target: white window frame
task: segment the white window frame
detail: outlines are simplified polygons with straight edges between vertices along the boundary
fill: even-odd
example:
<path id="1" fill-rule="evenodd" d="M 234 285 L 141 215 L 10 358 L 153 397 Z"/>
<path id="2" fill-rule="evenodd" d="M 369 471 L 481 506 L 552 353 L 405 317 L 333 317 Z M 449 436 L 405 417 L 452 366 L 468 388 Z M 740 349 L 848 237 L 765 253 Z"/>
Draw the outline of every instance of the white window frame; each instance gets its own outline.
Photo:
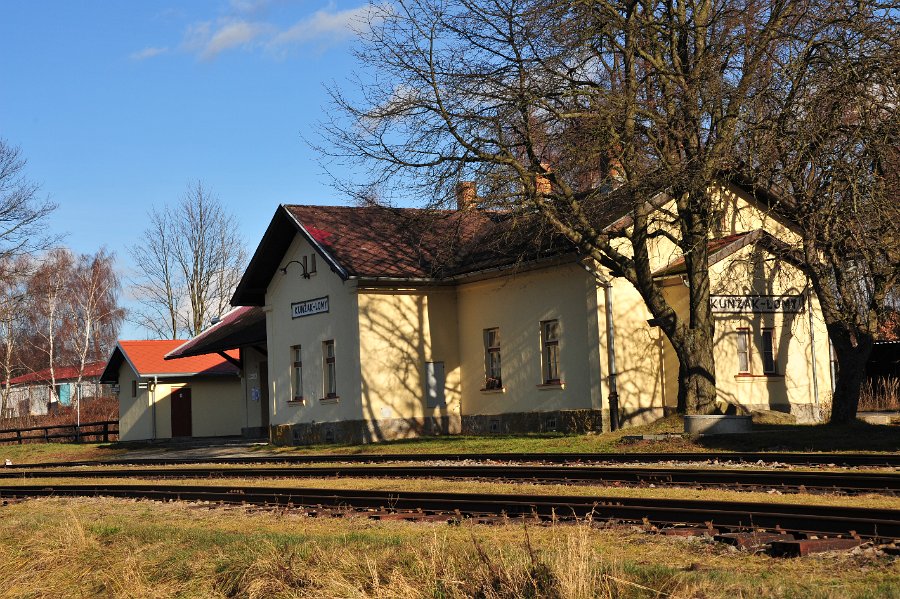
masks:
<path id="1" fill-rule="evenodd" d="M 736 352 L 737 356 L 738 370 L 738 375 L 746 375 L 752 373 L 751 351 L 751 332 L 749 327 L 742 327 L 737 329 Z M 742 361 L 742 354 L 743 356 L 743 364 Z"/>
<path id="2" fill-rule="evenodd" d="M 303 389 L 302 353 L 302 345 L 295 345 L 291 347 L 291 397 L 290 401 L 297 402 L 304 402 Z"/>
<path id="3" fill-rule="evenodd" d="M 337 389 L 336 366 L 336 355 L 335 342 L 334 339 L 323 341 L 323 399 L 334 399 L 338 398 Z"/>

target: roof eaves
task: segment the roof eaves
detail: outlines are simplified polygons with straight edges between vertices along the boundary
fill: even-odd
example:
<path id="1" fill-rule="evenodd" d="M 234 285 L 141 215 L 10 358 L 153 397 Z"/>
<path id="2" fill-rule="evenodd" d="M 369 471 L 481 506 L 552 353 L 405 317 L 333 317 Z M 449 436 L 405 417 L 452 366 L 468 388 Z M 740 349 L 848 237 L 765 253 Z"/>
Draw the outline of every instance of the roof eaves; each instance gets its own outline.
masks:
<path id="1" fill-rule="evenodd" d="M 602 228 L 603 232 L 614 232 L 626 229 L 633 224 L 634 220 L 632 211 L 630 211 Z M 659 192 L 648 200 L 645 205 L 649 209 L 654 210 L 662 208 L 666 203 L 672 199 L 670 195 L 666 192 Z"/>
<path id="2" fill-rule="evenodd" d="M 128 358 L 127 355 L 122 348 L 118 341 L 111 353 L 106 366 L 100 376 L 100 383 L 112 383 L 118 380 L 118 371 L 121 367 L 121 363 L 117 364 L 116 363 L 115 357 L 118 352 L 122 356 L 122 360 L 129 364 L 130 367 L 138 374 L 137 370 Z M 110 369 L 111 368 L 116 368 L 116 377 L 115 379 L 105 376 Z M 108 373 L 111 375 L 114 373 L 110 372 Z"/>
<path id="3" fill-rule="evenodd" d="M 745 247 L 760 240 L 766 233 L 761 229 L 757 229 L 752 231 L 741 234 L 740 237 L 720 248 L 710 253 L 708 259 L 708 265 L 712 265 L 717 263 Z M 680 275 L 687 271 L 683 261 L 683 257 L 680 257 L 671 263 L 659 269 L 653 273 L 653 278 L 661 278 Z"/>
<path id="4" fill-rule="evenodd" d="M 122 354 L 126 362 L 133 370 L 136 374 L 140 376 L 141 374 L 139 370 L 128 355 L 128 354 L 121 345 L 121 343 L 117 341 L 117 348 Z"/>
<path id="5" fill-rule="evenodd" d="M 304 237 L 324 259 L 328 262 L 330 266 L 343 280 L 347 280 L 349 276 L 348 272 L 336 260 L 309 232 L 305 227 L 283 203 L 280 208 L 287 214 Z"/>
<path id="6" fill-rule="evenodd" d="M 200 376 L 239 376 L 239 372 L 210 372 L 203 371 L 199 372 L 174 372 L 154 373 L 140 374 L 141 378 L 176 378 Z"/>

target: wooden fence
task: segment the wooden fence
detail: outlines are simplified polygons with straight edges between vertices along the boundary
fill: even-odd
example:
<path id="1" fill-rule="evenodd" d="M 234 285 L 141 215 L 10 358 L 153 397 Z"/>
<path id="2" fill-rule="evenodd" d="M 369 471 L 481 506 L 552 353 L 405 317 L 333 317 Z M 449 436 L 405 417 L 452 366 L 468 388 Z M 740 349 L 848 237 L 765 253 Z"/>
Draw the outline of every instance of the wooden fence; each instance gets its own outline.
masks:
<path id="1" fill-rule="evenodd" d="M 15 443 L 22 444 L 26 442 L 81 442 L 90 440 L 107 442 L 118 439 L 118 420 L 105 421 L 77 424 L 52 425 L 13 429 L 0 429 L 0 443 Z"/>

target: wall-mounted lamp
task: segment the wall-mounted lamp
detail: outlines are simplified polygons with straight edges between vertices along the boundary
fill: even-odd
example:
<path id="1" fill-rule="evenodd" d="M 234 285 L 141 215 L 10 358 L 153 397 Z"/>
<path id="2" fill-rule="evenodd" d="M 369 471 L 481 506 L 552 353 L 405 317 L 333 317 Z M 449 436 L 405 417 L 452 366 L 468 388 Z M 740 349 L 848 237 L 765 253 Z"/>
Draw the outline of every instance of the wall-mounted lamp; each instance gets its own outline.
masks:
<path id="1" fill-rule="evenodd" d="M 287 274 L 287 269 L 290 265 L 295 263 L 300 265 L 303 270 L 302 275 L 304 279 L 310 279 L 311 274 L 307 271 L 307 267 L 305 263 L 298 260 L 290 260 L 284 267 L 280 268 L 281 272 L 285 275 Z"/>

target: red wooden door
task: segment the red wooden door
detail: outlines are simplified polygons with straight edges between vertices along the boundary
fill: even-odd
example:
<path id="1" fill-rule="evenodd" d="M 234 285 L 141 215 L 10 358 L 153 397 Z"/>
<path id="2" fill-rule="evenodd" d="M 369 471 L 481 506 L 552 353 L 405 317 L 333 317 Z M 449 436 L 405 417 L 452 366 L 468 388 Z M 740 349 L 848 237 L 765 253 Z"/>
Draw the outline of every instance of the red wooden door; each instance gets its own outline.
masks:
<path id="1" fill-rule="evenodd" d="M 187 387 L 183 387 L 172 392 L 171 420 L 172 434 L 173 437 L 185 437 L 192 436 L 191 390 Z"/>

